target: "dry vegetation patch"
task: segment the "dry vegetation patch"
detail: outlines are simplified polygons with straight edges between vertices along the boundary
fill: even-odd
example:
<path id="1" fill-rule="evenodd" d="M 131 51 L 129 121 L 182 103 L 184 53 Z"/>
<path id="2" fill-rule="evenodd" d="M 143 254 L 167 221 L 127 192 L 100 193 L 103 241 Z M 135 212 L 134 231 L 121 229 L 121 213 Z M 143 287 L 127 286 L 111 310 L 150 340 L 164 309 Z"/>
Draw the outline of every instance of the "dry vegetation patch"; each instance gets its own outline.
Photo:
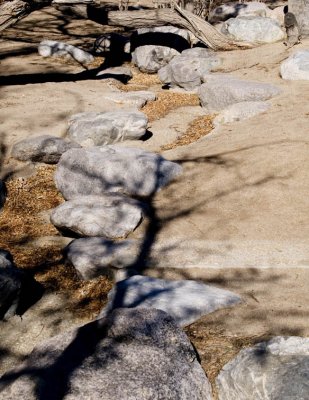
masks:
<path id="1" fill-rule="evenodd" d="M 202 116 L 195 119 L 189 126 L 186 132 L 180 137 L 173 142 L 160 147 L 162 151 L 169 150 L 181 146 L 187 145 L 194 142 L 198 140 L 212 131 L 213 127 L 213 116 L 209 115 L 205 115 L 207 116 Z"/>
<path id="2" fill-rule="evenodd" d="M 112 285 L 112 281 L 105 276 L 88 282 L 81 281 L 78 277 L 74 268 L 63 260 L 61 245 L 32 245 L 30 241 L 46 236 L 61 236 L 56 228 L 42 217 L 41 214 L 57 206 L 64 201 L 55 186 L 53 177 L 55 166 L 43 166 L 37 168 L 36 174 L 28 178 L 21 178 L 9 180 L 6 185 L 8 193 L 5 205 L 0 215 L 0 248 L 10 251 L 17 266 L 33 273 L 34 277 L 47 289 L 55 291 L 65 291 L 68 295 L 70 308 L 81 316 L 86 318 L 91 317 L 100 311 L 106 300 L 106 296 Z"/>
<path id="3" fill-rule="evenodd" d="M 184 330 L 197 350 L 200 357 L 201 364 L 212 386 L 214 398 L 214 400 L 218 399 L 215 383 L 216 378 L 224 366 L 238 354 L 241 349 L 252 346 L 257 343 L 267 339 L 266 337 L 258 336 L 230 336 L 220 329 L 210 328 L 207 324 L 202 321 L 197 321 L 197 322 L 185 328 Z"/>

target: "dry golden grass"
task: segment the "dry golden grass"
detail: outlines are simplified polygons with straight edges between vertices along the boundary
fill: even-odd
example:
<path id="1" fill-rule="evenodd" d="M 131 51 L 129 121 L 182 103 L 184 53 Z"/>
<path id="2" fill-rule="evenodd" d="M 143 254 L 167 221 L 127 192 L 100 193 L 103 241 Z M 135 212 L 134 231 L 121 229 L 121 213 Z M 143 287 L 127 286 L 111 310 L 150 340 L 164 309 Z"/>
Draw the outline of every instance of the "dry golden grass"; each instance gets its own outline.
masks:
<path id="1" fill-rule="evenodd" d="M 142 110 L 148 117 L 149 121 L 153 121 L 161 118 L 168 114 L 171 111 L 177 108 L 184 106 L 195 106 L 199 105 L 199 99 L 196 94 L 176 93 L 171 92 L 167 91 L 162 92 L 158 93 L 156 101 L 150 102 L 145 105 Z"/>
<path id="2" fill-rule="evenodd" d="M 181 146 L 187 145 L 194 142 L 211 132 L 213 128 L 213 116 L 207 115 L 200 117 L 196 118 L 189 126 L 185 134 L 175 140 L 175 141 L 160 147 L 162 151 L 169 150 Z"/>
<path id="3" fill-rule="evenodd" d="M 62 255 L 62 245 L 31 245 L 31 240 L 46 236 L 59 236 L 59 233 L 51 223 L 45 221 L 39 214 L 57 206 L 63 202 L 63 198 L 56 189 L 53 178 L 55 166 L 46 166 L 37 168 L 36 174 L 28 178 L 18 179 L 13 179 L 7 182 L 8 195 L 4 208 L 0 215 L 0 248 L 10 251 L 17 266 L 32 272 L 36 280 L 42 283 L 47 290 L 65 291 L 68 295 L 70 308 L 78 313 L 79 317 L 91 317 L 100 311 L 106 301 L 107 295 L 112 286 L 112 281 L 105 276 L 88 282 L 82 281 L 78 278 L 74 267 L 64 262 Z"/>
<path id="4" fill-rule="evenodd" d="M 268 338 L 260 336 L 242 337 L 230 336 L 226 334 L 221 330 L 207 327 L 207 324 L 200 321 L 197 322 L 189 326 L 184 329 L 189 338 L 194 345 L 198 352 L 201 360 L 201 364 L 212 385 L 214 400 L 218 400 L 218 395 L 216 389 L 215 380 L 222 368 L 227 363 L 237 355 L 241 349 L 254 345 L 256 343 Z"/>

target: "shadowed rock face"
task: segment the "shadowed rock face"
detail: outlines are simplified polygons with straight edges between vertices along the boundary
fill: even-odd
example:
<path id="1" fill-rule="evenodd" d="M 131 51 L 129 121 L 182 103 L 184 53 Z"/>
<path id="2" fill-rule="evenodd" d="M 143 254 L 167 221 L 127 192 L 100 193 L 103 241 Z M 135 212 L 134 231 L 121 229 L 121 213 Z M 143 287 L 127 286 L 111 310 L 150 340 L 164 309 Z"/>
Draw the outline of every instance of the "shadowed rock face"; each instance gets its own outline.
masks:
<path id="1" fill-rule="evenodd" d="M 157 400 L 161 399 L 178 400 L 212 400 L 210 385 L 197 359 L 196 354 L 186 335 L 177 326 L 172 318 L 161 310 L 140 309 L 136 310 L 122 309 L 113 311 L 108 318 L 95 321 L 69 333 L 57 336 L 42 344 L 33 351 L 26 362 L 18 368 L 4 375 L 0 380 L 0 397 L 9 400 L 23 399 L 32 400 L 74 400 L 95 399 L 106 400 L 116 399 Z"/>
<path id="2" fill-rule="evenodd" d="M 151 195 L 166 185 L 173 179 L 181 173 L 182 169 L 180 165 L 166 160 L 158 154 L 147 152 L 139 149 L 113 146 L 103 146 L 89 149 L 76 149 L 66 152 L 61 158 L 58 164 L 55 179 L 56 185 L 66 199 L 70 199 L 83 195 L 101 195 L 107 192 L 119 192 L 133 196 L 139 196 L 146 197 Z"/>
<path id="3" fill-rule="evenodd" d="M 54 164 L 58 162 L 62 154 L 68 150 L 72 148 L 78 148 L 81 146 L 79 144 L 63 140 L 62 138 L 56 137 L 49 135 L 43 135 L 38 137 L 28 138 L 23 140 L 17 143 L 13 146 L 11 155 L 15 158 L 22 161 L 28 161 L 41 162 L 50 164 Z"/>
<path id="4" fill-rule="evenodd" d="M 130 278 L 119 282 L 109 293 L 109 299 L 108 304 L 101 314 L 102 317 L 109 311 L 114 308 L 123 307 L 133 308 L 137 307 L 148 308 L 157 308 L 171 314 L 179 326 L 185 326 L 194 322 L 202 316 L 210 313 L 218 309 L 230 306 L 241 302 L 241 297 L 229 291 L 217 288 L 194 281 L 185 280 L 181 281 L 172 281 L 141 276 L 134 276 Z"/>
<path id="5" fill-rule="evenodd" d="M 286 399 L 287 400 L 304 400 L 308 399 L 309 387 L 309 339 L 297 337 L 276 337 L 268 342 L 260 343 L 251 348 L 243 349 L 235 359 L 226 364 L 217 379 L 217 383 L 220 400 L 263 400 L 267 399 L 280 400 Z"/>
<path id="6" fill-rule="evenodd" d="M 24 272 L 20 270 L 14 265 L 12 257 L 9 252 L 0 249 L 0 320 L 2 319 L 6 320 L 12 317 L 16 314 L 21 315 L 42 296 L 43 292 L 42 286 Z"/>

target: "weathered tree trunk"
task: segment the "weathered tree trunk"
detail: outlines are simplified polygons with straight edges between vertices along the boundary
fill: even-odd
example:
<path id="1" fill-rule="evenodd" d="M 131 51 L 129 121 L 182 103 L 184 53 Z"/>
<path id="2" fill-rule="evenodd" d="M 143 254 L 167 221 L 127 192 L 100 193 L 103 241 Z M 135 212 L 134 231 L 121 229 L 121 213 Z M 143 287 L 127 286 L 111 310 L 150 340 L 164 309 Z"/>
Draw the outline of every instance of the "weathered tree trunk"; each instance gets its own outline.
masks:
<path id="1" fill-rule="evenodd" d="M 57 0 L 52 3 L 54 5 L 78 5 L 85 4 L 87 11 L 85 17 L 105 25 L 115 26 L 129 28 L 133 29 L 143 27 L 171 25 L 187 29 L 193 33 L 198 39 L 209 47 L 215 50 L 231 50 L 239 48 L 250 48 L 252 45 L 245 43 L 233 41 L 217 31 L 213 26 L 197 16 L 176 6 L 174 10 L 170 9 L 143 10 L 133 11 L 106 11 L 104 5 L 104 0 L 101 5 L 99 0 Z M 49 3 L 49 0 L 39 0 L 26 2 L 22 0 L 14 0 L 12 1 L 3 3 L 0 7 L 0 31 L 13 24 L 34 10 Z"/>
<path id="2" fill-rule="evenodd" d="M 299 25 L 302 37 L 308 37 L 309 35 L 309 0 L 289 0 L 288 3 L 289 7 L 289 11 L 290 11 L 295 14 L 297 20 Z"/>

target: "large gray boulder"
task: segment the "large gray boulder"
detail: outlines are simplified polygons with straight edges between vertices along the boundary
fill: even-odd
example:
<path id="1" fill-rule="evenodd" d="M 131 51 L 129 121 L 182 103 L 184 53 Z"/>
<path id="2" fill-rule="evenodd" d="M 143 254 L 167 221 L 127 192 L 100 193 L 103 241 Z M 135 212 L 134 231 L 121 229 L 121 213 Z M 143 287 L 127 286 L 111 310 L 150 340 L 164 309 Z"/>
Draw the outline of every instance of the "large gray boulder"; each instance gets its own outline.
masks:
<path id="1" fill-rule="evenodd" d="M 213 122 L 215 126 L 227 123 L 248 119 L 254 116 L 267 111 L 270 107 L 269 103 L 261 101 L 247 101 L 238 103 L 229 106 L 219 113 L 215 118 Z"/>
<path id="2" fill-rule="evenodd" d="M 203 76 L 209 72 L 217 68 L 221 64 L 221 60 L 215 55 L 215 53 L 203 48 L 194 48 L 183 51 L 179 56 L 175 56 L 169 63 L 169 64 L 159 70 L 158 75 L 160 79 L 163 83 L 168 84 L 172 87 L 180 87 L 188 90 L 192 90 L 201 85 Z"/>
<path id="3" fill-rule="evenodd" d="M 15 144 L 12 149 L 11 156 L 16 159 L 23 161 L 28 161 L 41 162 L 51 164 L 57 163 L 63 153 L 72 148 L 78 148 L 81 146 L 79 144 L 67 141 L 61 138 L 48 135 L 43 135 L 41 136 L 27 138 Z"/>
<path id="4" fill-rule="evenodd" d="M 176 55 L 181 54 L 176 50 L 169 47 L 158 45 L 145 45 L 136 48 L 132 54 L 132 62 L 138 67 L 140 71 L 147 73 L 155 73 L 161 68 L 170 62 Z"/>
<path id="5" fill-rule="evenodd" d="M 232 18 L 226 21 L 223 25 L 221 31 L 232 39 L 238 41 L 244 41 L 255 44 L 273 43 L 284 39 L 285 34 L 281 28 L 280 23 L 275 20 L 271 18 L 258 17 L 252 16 L 242 16 L 244 17 Z"/>
<path id="6" fill-rule="evenodd" d="M 142 206 L 140 202 L 115 193 L 98 196 L 82 196 L 68 201 L 60 205 L 52 211 L 50 218 L 51 222 L 58 228 L 63 231 L 71 231 L 82 236 L 100 236 L 108 238 L 123 238 L 133 231 L 140 223 L 143 217 Z"/>
<path id="7" fill-rule="evenodd" d="M 46 57 L 56 56 L 57 57 L 63 57 L 63 56 L 72 58 L 76 61 L 81 64 L 88 64 L 94 62 L 94 57 L 89 53 L 72 45 L 61 42 L 50 40 L 44 40 L 39 44 L 38 51 L 41 56 Z"/>
<path id="8" fill-rule="evenodd" d="M 208 74 L 203 77 L 204 81 L 207 81 L 197 89 L 202 106 L 208 109 L 208 111 L 219 111 L 233 104 L 248 101 L 265 101 L 282 92 L 277 87 L 271 84 L 244 80 L 237 78 L 227 74 Z"/>
<path id="9" fill-rule="evenodd" d="M 299 50 L 293 54 L 281 64 L 280 69 L 280 73 L 282 78 L 288 80 L 309 80 L 309 49 L 307 50 Z"/>
<path id="10" fill-rule="evenodd" d="M 119 192 L 134 196 L 139 196 L 146 197 L 152 195 L 161 188 L 165 186 L 180 174 L 182 170 L 181 166 L 177 164 L 166 160 L 158 154 L 147 152 L 143 150 L 135 148 L 129 148 L 109 145 L 111 146 L 96 147 L 88 149 L 74 149 L 70 150 L 63 155 L 59 161 L 55 175 L 55 181 L 57 187 L 65 198 L 68 199 L 83 195 L 101 195 L 107 192 Z"/>
<path id="11" fill-rule="evenodd" d="M 267 342 L 260 343 L 250 348 L 241 350 L 237 357 L 224 366 L 218 377 L 216 382 L 218 388 L 219 400 L 263 400 L 267 399 L 276 400 L 308 400 L 309 392 L 309 338 L 293 337 L 277 337 Z"/>
<path id="12" fill-rule="evenodd" d="M 76 239 L 69 244 L 65 249 L 65 254 L 68 260 L 71 262 L 78 272 L 80 277 L 87 280 L 95 278 L 103 274 L 110 268 L 115 268 L 120 269 L 133 266 L 137 259 L 140 251 L 140 245 L 139 241 L 135 240 L 111 241 L 98 237 L 94 237 L 90 238 L 86 238 Z"/>
<path id="13" fill-rule="evenodd" d="M 147 116 L 143 113 L 139 111 L 129 111 L 117 110 L 119 111 L 103 112 L 86 112 L 77 114 L 71 117 L 69 121 L 68 136 L 74 141 L 85 147 L 90 147 L 110 144 L 126 140 L 139 140 L 146 132 L 148 120 Z"/>
<path id="14" fill-rule="evenodd" d="M 99 316 L 103 316 L 111 310 L 115 308 L 122 307 L 133 308 L 137 307 L 148 308 L 156 308 L 165 311 L 173 317 L 179 326 L 185 326 L 191 324 L 204 315 L 208 314 L 218 309 L 234 305 L 241 301 L 241 297 L 229 291 L 213 287 L 199 282 L 187 280 L 177 281 L 173 281 L 141 276 L 134 276 L 125 280 L 118 282 L 108 295 L 108 303 Z"/>
<path id="15" fill-rule="evenodd" d="M 115 311 L 105 319 L 92 322 L 73 331 L 56 336 L 39 345 L 19 368 L 8 372 L 0 380 L 0 397 L 7 400 L 17 400 L 21 399 L 34 400 L 42 399 L 47 400 L 83 400 L 87 399 L 96 400 L 159 400 L 163 399 L 174 400 L 212 400 L 210 384 L 197 359 L 196 354 L 185 333 L 179 329 L 172 318 L 161 310 L 127 309 L 115 310 Z"/>

